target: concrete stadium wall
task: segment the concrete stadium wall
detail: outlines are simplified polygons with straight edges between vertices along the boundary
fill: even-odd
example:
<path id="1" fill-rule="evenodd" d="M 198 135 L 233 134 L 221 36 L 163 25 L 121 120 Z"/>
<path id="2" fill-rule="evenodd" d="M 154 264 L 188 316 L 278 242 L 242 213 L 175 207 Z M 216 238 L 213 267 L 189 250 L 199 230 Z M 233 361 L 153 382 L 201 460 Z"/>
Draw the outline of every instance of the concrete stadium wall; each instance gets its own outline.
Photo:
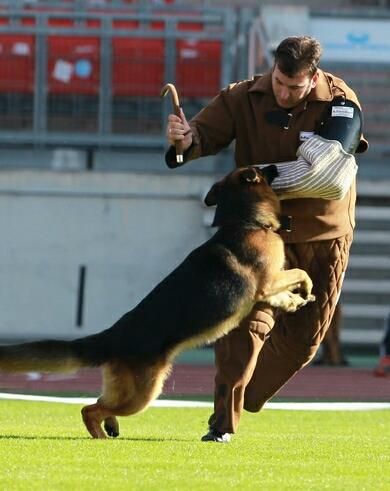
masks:
<path id="1" fill-rule="evenodd" d="M 195 247 L 210 237 L 211 229 L 204 224 L 207 213 L 202 201 L 204 195 L 215 180 L 212 176 L 156 175 L 135 173 L 65 172 L 20 170 L 1 172 L 0 187 L 0 223 L 1 237 L 0 260 L 0 337 L 1 341 L 39 338 L 43 337 L 70 338 L 95 332 L 108 327 L 125 312 L 134 306 Z"/>

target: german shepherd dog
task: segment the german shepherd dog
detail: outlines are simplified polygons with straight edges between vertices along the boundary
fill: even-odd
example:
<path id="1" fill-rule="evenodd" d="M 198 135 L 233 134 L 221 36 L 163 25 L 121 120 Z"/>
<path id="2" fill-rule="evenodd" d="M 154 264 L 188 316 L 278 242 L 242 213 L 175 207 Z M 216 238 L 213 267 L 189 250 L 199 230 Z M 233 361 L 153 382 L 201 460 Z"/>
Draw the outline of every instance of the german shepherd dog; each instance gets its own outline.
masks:
<path id="1" fill-rule="evenodd" d="M 278 172 L 274 165 L 261 170 L 252 166 L 236 169 L 211 188 L 205 199 L 206 206 L 217 205 L 214 222 L 218 229 L 213 237 L 195 250 L 133 309 L 125 314 L 110 328 L 99 333 L 70 341 L 46 340 L 0 347 L 0 370 L 11 372 L 35 371 L 50 372 L 65 372 L 85 367 L 102 366 L 103 384 L 102 394 L 94 404 L 83 407 L 81 416 L 90 435 L 95 438 L 115 437 L 119 435 L 119 426 L 116 417 L 134 414 L 146 408 L 160 393 L 175 356 L 184 349 L 215 341 L 238 325 L 249 313 L 257 301 L 291 312 L 313 300 L 312 283 L 306 272 L 299 269 L 283 270 L 285 257 L 283 242 L 279 235 L 279 200 L 269 185 Z"/>

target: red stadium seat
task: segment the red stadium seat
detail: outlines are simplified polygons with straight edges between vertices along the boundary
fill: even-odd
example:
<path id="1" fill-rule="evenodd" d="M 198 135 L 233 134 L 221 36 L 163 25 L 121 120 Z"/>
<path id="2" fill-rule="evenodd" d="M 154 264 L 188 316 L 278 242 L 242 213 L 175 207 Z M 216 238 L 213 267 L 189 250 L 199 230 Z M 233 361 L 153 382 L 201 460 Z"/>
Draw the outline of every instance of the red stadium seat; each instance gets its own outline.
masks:
<path id="1" fill-rule="evenodd" d="M 99 93 L 100 74 L 100 41 L 98 37 L 78 36 L 50 36 L 48 39 L 48 92 L 53 94 L 73 94 L 96 95 Z"/>
<path id="2" fill-rule="evenodd" d="M 140 29 L 140 20 L 116 17 L 113 21 L 113 28 L 129 30 L 129 37 L 113 37 L 112 42 L 112 64 L 111 71 L 113 96 L 128 97 L 158 97 L 161 88 L 165 81 L 165 40 L 163 36 L 165 21 L 162 15 L 160 20 L 151 20 L 146 27 L 155 31 L 162 30 L 162 37 L 156 39 L 145 36 L 145 38 L 131 37 L 131 31 Z M 69 16 L 59 17 L 48 17 L 48 25 L 52 27 L 69 28 L 69 34 L 48 35 L 47 89 L 49 94 L 98 95 L 100 90 L 100 38 L 96 36 L 72 35 L 72 29 L 75 25 L 75 20 Z M 176 44 L 176 84 L 182 96 L 189 97 L 208 97 L 217 93 L 220 87 L 222 46 L 221 41 L 177 39 Z M 0 92 L 34 92 L 35 41 L 35 34 L 0 34 Z M 205 30 L 205 24 L 199 21 L 199 17 L 195 13 L 186 15 L 190 22 L 178 21 L 177 32 L 197 32 Z M 101 19 L 92 17 L 85 20 L 85 27 L 97 28 L 101 27 Z M 34 15 L 21 18 L 21 26 L 34 26 L 36 22 Z M 10 25 L 10 18 L 1 12 L 0 17 L 0 25 Z"/>
<path id="3" fill-rule="evenodd" d="M 0 34 L 0 92 L 5 93 L 33 93 L 34 89 L 35 43 L 33 35 Z"/>
<path id="4" fill-rule="evenodd" d="M 163 39 L 113 38 L 113 53 L 112 90 L 114 96 L 158 96 L 164 81 L 164 51 L 165 47 Z"/>
<path id="5" fill-rule="evenodd" d="M 176 84 L 182 96 L 189 97 L 210 97 L 217 94 L 220 90 L 221 70 L 221 56 L 222 50 L 220 41 L 197 41 L 179 40 L 177 43 Z"/>

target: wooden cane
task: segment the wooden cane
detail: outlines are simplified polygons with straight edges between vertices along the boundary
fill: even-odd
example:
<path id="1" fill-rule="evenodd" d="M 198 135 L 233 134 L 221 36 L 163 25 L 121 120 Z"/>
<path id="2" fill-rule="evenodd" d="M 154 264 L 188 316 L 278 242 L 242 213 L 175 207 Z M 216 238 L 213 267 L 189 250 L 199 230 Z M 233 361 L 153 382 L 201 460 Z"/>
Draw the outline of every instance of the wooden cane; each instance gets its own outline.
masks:
<path id="1" fill-rule="evenodd" d="M 171 92 L 174 114 L 180 118 L 181 118 L 180 107 L 179 99 L 177 91 L 175 87 L 172 83 L 167 83 L 161 90 L 160 96 L 163 97 L 169 92 Z M 183 163 L 183 141 L 175 141 L 176 157 L 176 163 Z"/>

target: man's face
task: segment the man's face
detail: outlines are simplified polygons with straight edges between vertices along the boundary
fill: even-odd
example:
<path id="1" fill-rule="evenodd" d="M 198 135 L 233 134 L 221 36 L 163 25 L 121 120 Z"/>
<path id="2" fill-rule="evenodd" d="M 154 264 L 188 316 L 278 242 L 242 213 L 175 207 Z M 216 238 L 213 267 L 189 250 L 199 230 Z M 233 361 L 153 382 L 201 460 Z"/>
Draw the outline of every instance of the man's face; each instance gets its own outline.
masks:
<path id="1" fill-rule="evenodd" d="M 290 77 L 284 74 L 279 69 L 275 63 L 272 74 L 272 89 L 278 105 L 282 108 L 288 109 L 297 106 L 301 101 L 305 99 L 317 82 L 318 78 L 318 72 L 312 77 L 307 71 L 300 72 L 294 76 Z"/>

